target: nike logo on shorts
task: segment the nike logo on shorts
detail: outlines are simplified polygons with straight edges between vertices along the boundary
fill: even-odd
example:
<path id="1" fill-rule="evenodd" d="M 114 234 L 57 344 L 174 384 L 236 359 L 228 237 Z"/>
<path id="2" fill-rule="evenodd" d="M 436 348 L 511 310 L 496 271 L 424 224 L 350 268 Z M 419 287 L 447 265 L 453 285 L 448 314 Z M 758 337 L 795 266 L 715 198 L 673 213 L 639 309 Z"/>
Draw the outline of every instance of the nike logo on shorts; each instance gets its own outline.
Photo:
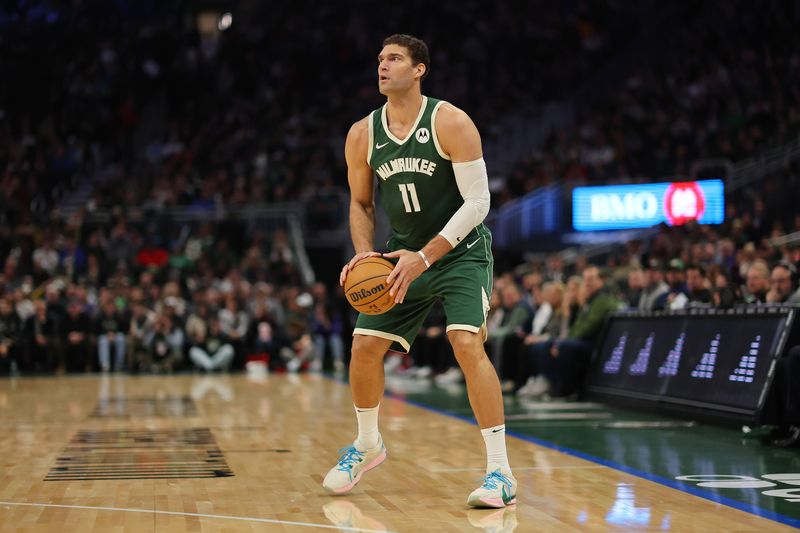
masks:
<path id="1" fill-rule="evenodd" d="M 471 243 L 469 243 L 466 245 L 467 249 L 469 249 L 477 243 L 480 239 L 480 237 Z"/>

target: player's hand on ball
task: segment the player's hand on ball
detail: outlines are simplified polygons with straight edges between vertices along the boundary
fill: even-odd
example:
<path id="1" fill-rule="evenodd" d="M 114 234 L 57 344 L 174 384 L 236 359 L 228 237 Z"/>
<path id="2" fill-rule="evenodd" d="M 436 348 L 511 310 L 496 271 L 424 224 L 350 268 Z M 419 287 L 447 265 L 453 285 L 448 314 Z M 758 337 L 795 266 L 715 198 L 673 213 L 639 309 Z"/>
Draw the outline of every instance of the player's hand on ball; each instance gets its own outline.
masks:
<path id="1" fill-rule="evenodd" d="M 409 287 L 412 282 L 426 270 L 426 265 L 418 253 L 407 250 L 398 250 L 393 252 L 382 254 L 386 258 L 400 258 L 394 269 L 387 278 L 387 283 L 391 286 L 390 295 L 395 297 L 395 303 L 402 303 Z"/>
<path id="2" fill-rule="evenodd" d="M 340 276 L 340 286 L 344 286 L 347 275 L 358 262 L 369 257 L 381 257 L 381 253 L 370 251 L 368 252 L 362 252 L 355 255 L 353 257 L 342 269 Z"/>

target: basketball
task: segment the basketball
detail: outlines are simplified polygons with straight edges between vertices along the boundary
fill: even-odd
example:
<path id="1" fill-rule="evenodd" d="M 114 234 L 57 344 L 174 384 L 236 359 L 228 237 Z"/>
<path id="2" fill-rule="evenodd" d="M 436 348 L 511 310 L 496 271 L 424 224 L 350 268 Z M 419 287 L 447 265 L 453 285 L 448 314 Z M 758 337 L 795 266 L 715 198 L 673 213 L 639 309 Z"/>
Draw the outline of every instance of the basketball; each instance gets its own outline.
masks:
<path id="1" fill-rule="evenodd" d="M 395 304 L 393 297 L 389 293 L 390 287 L 386 282 L 386 278 L 394 268 L 393 264 L 385 259 L 377 257 L 370 257 L 357 263 L 353 269 L 349 272 L 345 281 L 344 289 L 348 302 L 358 311 L 365 314 L 375 315 L 384 313 L 391 309 Z"/>

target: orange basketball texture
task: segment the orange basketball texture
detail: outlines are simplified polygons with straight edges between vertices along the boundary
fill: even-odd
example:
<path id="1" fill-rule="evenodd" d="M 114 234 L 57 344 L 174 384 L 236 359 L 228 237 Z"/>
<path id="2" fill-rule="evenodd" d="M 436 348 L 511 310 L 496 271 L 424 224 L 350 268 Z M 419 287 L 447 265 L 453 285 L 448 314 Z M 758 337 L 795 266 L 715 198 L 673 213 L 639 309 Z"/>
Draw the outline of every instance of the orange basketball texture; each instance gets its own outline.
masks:
<path id="1" fill-rule="evenodd" d="M 349 303 L 359 312 L 372 315 L 385 313 L 395 305 L 394 299 L 389 293 L 390 287 L 386 282 L 386 278 L 395 267 L 392 263 L 382 258 L 376 257 L 370 257 L 357 263 L 347 276 L 345 281 L 344 292 Z"/>

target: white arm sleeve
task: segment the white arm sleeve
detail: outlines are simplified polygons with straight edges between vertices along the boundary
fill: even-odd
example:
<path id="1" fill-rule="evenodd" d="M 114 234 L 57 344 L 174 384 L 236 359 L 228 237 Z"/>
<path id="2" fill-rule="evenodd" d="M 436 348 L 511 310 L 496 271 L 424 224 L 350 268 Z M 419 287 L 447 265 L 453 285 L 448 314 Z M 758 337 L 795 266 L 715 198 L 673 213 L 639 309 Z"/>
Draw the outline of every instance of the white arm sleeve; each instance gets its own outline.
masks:
<path id="1" fill-rule="evenodd" d="M 464 204 L 456 211 L 440 233 L 454 248 L 468 235 L 470 231 L 483 221 L 488 213 L 490 205 L 490 196 L 486 166 L 483 158 L 467 162 L 452 163 L 458 189 L 464 199 Z"/>

